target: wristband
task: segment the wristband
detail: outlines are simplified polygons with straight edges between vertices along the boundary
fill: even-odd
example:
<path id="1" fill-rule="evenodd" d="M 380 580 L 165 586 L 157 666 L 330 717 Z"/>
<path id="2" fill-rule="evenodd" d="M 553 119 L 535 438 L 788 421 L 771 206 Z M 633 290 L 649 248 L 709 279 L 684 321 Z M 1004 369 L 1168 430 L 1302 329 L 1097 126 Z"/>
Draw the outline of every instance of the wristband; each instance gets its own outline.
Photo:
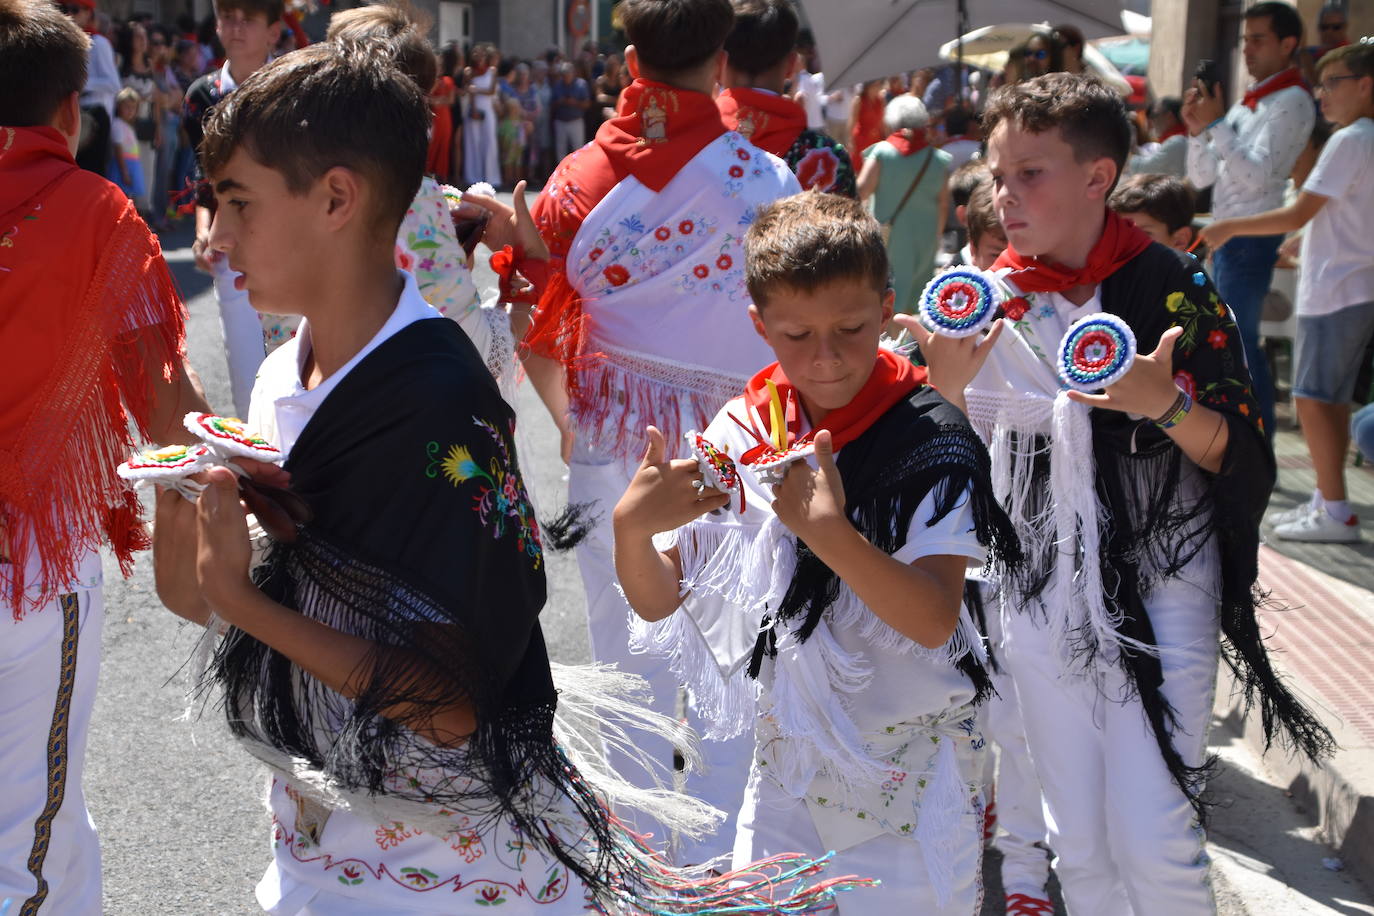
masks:
<path id="1" fill-rule="evenodd" d="M 1224 122 L 1226 116 L 1224 115 L 1219 117 L 1204 128 L 1204 132 L 1209 132 L 1218 125 Z"/>
<path id="2" fill-rule="evenodd" d="M 1184 420 L 1191 410 L 1194 402 L 1191 396 L 1180 388 L 1174 401 L 1162 416 L 1151 421 L 1162 430 L 1172 429 Z"/>

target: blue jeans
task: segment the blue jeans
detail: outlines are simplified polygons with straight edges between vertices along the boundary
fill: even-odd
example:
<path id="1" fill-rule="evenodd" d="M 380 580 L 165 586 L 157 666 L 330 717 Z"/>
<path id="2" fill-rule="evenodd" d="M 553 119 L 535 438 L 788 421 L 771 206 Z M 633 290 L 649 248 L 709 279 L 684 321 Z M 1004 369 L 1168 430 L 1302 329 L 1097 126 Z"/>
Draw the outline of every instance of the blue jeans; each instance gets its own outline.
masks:
<path id="1" fill-rule="evenodd" d="M 1231 309 L 1241 336 L 1255 396 L 1259 403 L 1266 433 L 1272 442 L 1274 431 L 1274 390 L 1266 357 L 1259 347 L 1259 328 L 1263 301 L 1271 286 L 1273 270 L 1283 235 L 1233 238 L 1212 254 L 1212 278 L 1221 298 Z"/>

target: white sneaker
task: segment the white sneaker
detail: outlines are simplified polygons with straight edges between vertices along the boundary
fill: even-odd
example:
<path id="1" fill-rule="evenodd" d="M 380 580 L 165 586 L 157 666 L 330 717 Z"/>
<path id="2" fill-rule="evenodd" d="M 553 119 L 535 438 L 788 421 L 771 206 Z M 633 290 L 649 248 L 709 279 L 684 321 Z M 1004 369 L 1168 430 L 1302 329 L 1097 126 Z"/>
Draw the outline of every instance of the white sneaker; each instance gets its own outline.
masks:
<path id="1" fill-rule="evenodd" d="M 1324 509 L 1308 510 L 1305 516 L 1297 520 L 1276 526 L 1273 533 L 1279 539 L 1293 541 L 1331 543 L 1349 543 L 1361 541 L 1361 537 L 1358 517 L 1353 514 L 1347 522 L 1340 522 L 1335 519 Z"/>
<path id="2" fill-rule="evenodd" d="M 1288 525 L 1301 521 L 1309 514 L 1319 509 L 1315 495 L 1314 497 L 1289 509 L 1276 511 L 1271 513 L 1265 517 L 1265 523 L 1272 527 L 1276 527 Z"/>

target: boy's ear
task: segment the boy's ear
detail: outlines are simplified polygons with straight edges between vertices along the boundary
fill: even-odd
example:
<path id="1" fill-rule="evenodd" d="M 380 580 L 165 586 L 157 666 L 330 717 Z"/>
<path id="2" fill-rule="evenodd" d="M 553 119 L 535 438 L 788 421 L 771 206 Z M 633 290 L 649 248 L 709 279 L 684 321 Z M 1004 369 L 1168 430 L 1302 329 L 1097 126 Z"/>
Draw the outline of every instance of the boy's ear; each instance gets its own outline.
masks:
<path id="1" fill-rule="evenodd" d="M 81 128 L 81 113 L 79 101 L 79 92 L 73 92 L 60 102 L 49 125 L 63 135 L 70 152 L 75 156 L 79 143 Z"/>
<path id="2" fill-rule="evenodd" d="M 882 312 L 881 328 L 886 328 L 891 322 L 894 314 L 895 298 L 895 292 L 893 288 L 887 287 L 883 293 L 881 302 Z"/>
<path id="3" fill-rule="evenodd" d="M 1186 225 L 1172 232 L 1169 237 L 1171 247 L 1183 251 L 1187 251 L 1191 245 L 1195 236 L 1194 228 L 1190 225 Z"/>
<path id="4" fill-rule="evenodd" d="M 757 334 L 767 343 L 769 342 L 768 335 L 764 324 L 762 321 L 760 311 L 756 305 L 751 303 L 748 310 L 752 323 Z"/>
<path id="5" fill-rule="evenodd" d="M 790 81 L 795 78 L 802 68 L 803 60 L 801 53 L 794 50 L 788 57 L 784 73 L 784 82 Z"/>
<path id="6" fill-rule="evenodd" d="M 270 25 L 268 31 L 270 44 L 275 48 L 280 39 L 284 25 L 283 20 L 279 19 Z"/>
<path id="7" fill-rule="evenodd" d="M 956 222 L 961 225 L 965 226 L 967 229 L 967 205 L 960 204 L 956 206 L 955 210 Z"/>
<path id="8" fill-rule="evenodd" d="M 358 173 L 341 165 L 328 170 L 318 180 L 317 186 L 321 191 L 326 204 L 325 215 L 330 230 L 342 229 L 351 222 L 358 221 L 366 204 L 367 188 Z"/>
<path id="9" fill-rule="evenodd" d="M 638 59 L 637 50 L 632 44 L 626 46 L 624 53 L 624 63 L 632 79 L 640 79 L 640 73 Z"/>
<path id="10" fill-rule="evenodd" d="M 1097 198 L 1105 202 L 1114 186 L 1118 177 L 1119 170 L 1115 161 L 1107 157 L 1099 157 L 1090 163 L 1087 190 L 1090 198 Z"/>

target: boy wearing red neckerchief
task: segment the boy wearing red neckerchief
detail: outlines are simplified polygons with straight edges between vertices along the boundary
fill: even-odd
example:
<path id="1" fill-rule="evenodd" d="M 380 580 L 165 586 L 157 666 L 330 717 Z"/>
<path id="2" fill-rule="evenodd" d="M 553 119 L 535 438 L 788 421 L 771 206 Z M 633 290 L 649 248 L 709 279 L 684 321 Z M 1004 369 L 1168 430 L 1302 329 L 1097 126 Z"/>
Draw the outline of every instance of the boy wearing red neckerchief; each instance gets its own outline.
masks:
<path id="1" fill-rule="evenodd" d="M 1130 147 L 1130 129 L 1120 97 L 1095 81 L 1057 72 L 998 91 L 984 114 L 997 211 L 1010 243 L 995 269 L 1016 295 L 1002 307 L 1011 325 L 994 346 L 933 336 L 911 321 L 937 387 L 954 401 L 965 398 L 969 417 L 991 447 L 994 479 L 1028 556 L 1024 569 L 999 583 L 1005 648 L 1000 660 L 1015 682 L 1031 756 L 1043 789 L 1058 875 L 1070 912 L 1213 914 L 1198 796 L 1208 771 L 1205 751 L 1219 647 L 1241 686 L 1260 704 L 1268 735 L 1279 729 L 1314 757 L 1330 747 L 1330 735 L 1283 686 L 1270 666 L 1255 621 L 1258 527 L 1276 473 L 1234 323 L 1196 259 L 1158 244 L 1106 206 Z M 1057 372 L 1059 342 L 1071 321 L 1104 310 L 1131 325 L 1140 353 L 1122 379 L 1097 395 L 1061 390 Z"/>
<path id="2" fill-rule="evenodd" d="M 617 8 L 627 35 L 626 64 L 635 81 L 620 95 L 619 116 L 603 123 L 594 140 L 562 161 L 531 211 L 551 253 L 548 281 L 525 341 L 531 353 L 525 364 L 564 434 L 569 467 L 569 496 L 574 503 L 601 505 L 601 519 L 577 549 L 586 594 L 592 656 L 647 678 L 660 711 L 673 715 L 680 684 L 661 661 L 629 652 L 626 622 L 630 612 L 615 586 L 609 511 L 632 478 L 639 455 L 638 430 L 651 423 L 664 431 L 669 450 L 676 454 L 686 430 L 703 427 L 721 403 L 742 388 L 750 373 L 768 360 L 768 349 L 749 328 L 742 238 L 759 207 L 800 188 L 785 164 L 725 127 L 711 94 L 721 77 L 733 14 L 729 0 L 627 0 Z M 689 792 L 732 814 L 738 810 L 748 763 L 747 741 L 707 745 L 711 779 L 687 783 Z M 700 862 L 725 851 L 729 823 L 700 847 L 678 850 L 683 863 Z M 640 832 L 655 832 L 655 843 L 668 839 L 656 825 L 637 821 Z M 641 750 L 668 761 L 673 750 L 665 745 Z M 622 770 L 635 765 L 612 754 Z"/>
<path id="3" fill-rule="evenodd" d="M 744 490 L 724 494 L 708 485 L 696 460 L 668 460 L 663 434 L 650 426 L 644 461 L 614 512 L 616 563 L 625 595 L 642 619 L 636 639 L 671 658 L 718 731 L 754 732 L 754 762 L 735 837 L 735 863 L 790 848 L 836 851 L 837 866 L 881 879 L 881 888 L 855 891 L 839 903 L 841 913 L 974 914 L 981 898 L 982 799 L 978 786 L 983 746 L 973 712 L 990 688 L 979 639 L 961 602 L 966 566 L 1017 554 L 1009 522 L 993 498 L 986 454 L 963 415 L 926 383 L 925 370 L 877 344 L 894 308 L 885 249 L 878 224 L 853 200 L 810 192 L 777 202 L 759 214 L 746 239 L 753 324 L 777 357 L 716 415 L 703 436 L 734 460 Z M 760 471 L 786 454 L 797 458 L 777 472 L 778 486 Z"/>
<path id="4" fill-rule="evenodd" d="M 844 145 L 832 137 L 807 127 L 805 108 L 783 94 L 783 86 L 799 72 L 800 56 L 795 49 L 800 20 L 788 0 L 734 0 L 734 26 L 724 45 L 727 55 L 723 92 L 716 98 L 724 123 L 766 151 L 782 158 L 797 177 L 803 189 L 857 196 L 853 164 Z"/>
<path id="5" fill-rule="evenodd" d="M 0 320 L 7 364 L 0 382 L 0 677 L 0 768 L 7 790 L 0 797 L 0 909 L 19 914 L 93 914 L 101 912 L 100 850 L 81 792 L 86 745 L 99 671 L 103 614 L 101 546 L 109 546 L 127 574 L 135 552 L 148 546 L 138 497 L 114 470 L 134 450 L 135 436 L 162 442 L 193 440 L 180 422 L 186 411 L 208 409 L 183 369 L 184 312 L 157 242 L 127 197 L 105 178 L 80 168 L 74 158 L 81 130 L 80 92 L 87 80 L 89 39 L 48 0 L 0 0 L 0 217 Z"/>

